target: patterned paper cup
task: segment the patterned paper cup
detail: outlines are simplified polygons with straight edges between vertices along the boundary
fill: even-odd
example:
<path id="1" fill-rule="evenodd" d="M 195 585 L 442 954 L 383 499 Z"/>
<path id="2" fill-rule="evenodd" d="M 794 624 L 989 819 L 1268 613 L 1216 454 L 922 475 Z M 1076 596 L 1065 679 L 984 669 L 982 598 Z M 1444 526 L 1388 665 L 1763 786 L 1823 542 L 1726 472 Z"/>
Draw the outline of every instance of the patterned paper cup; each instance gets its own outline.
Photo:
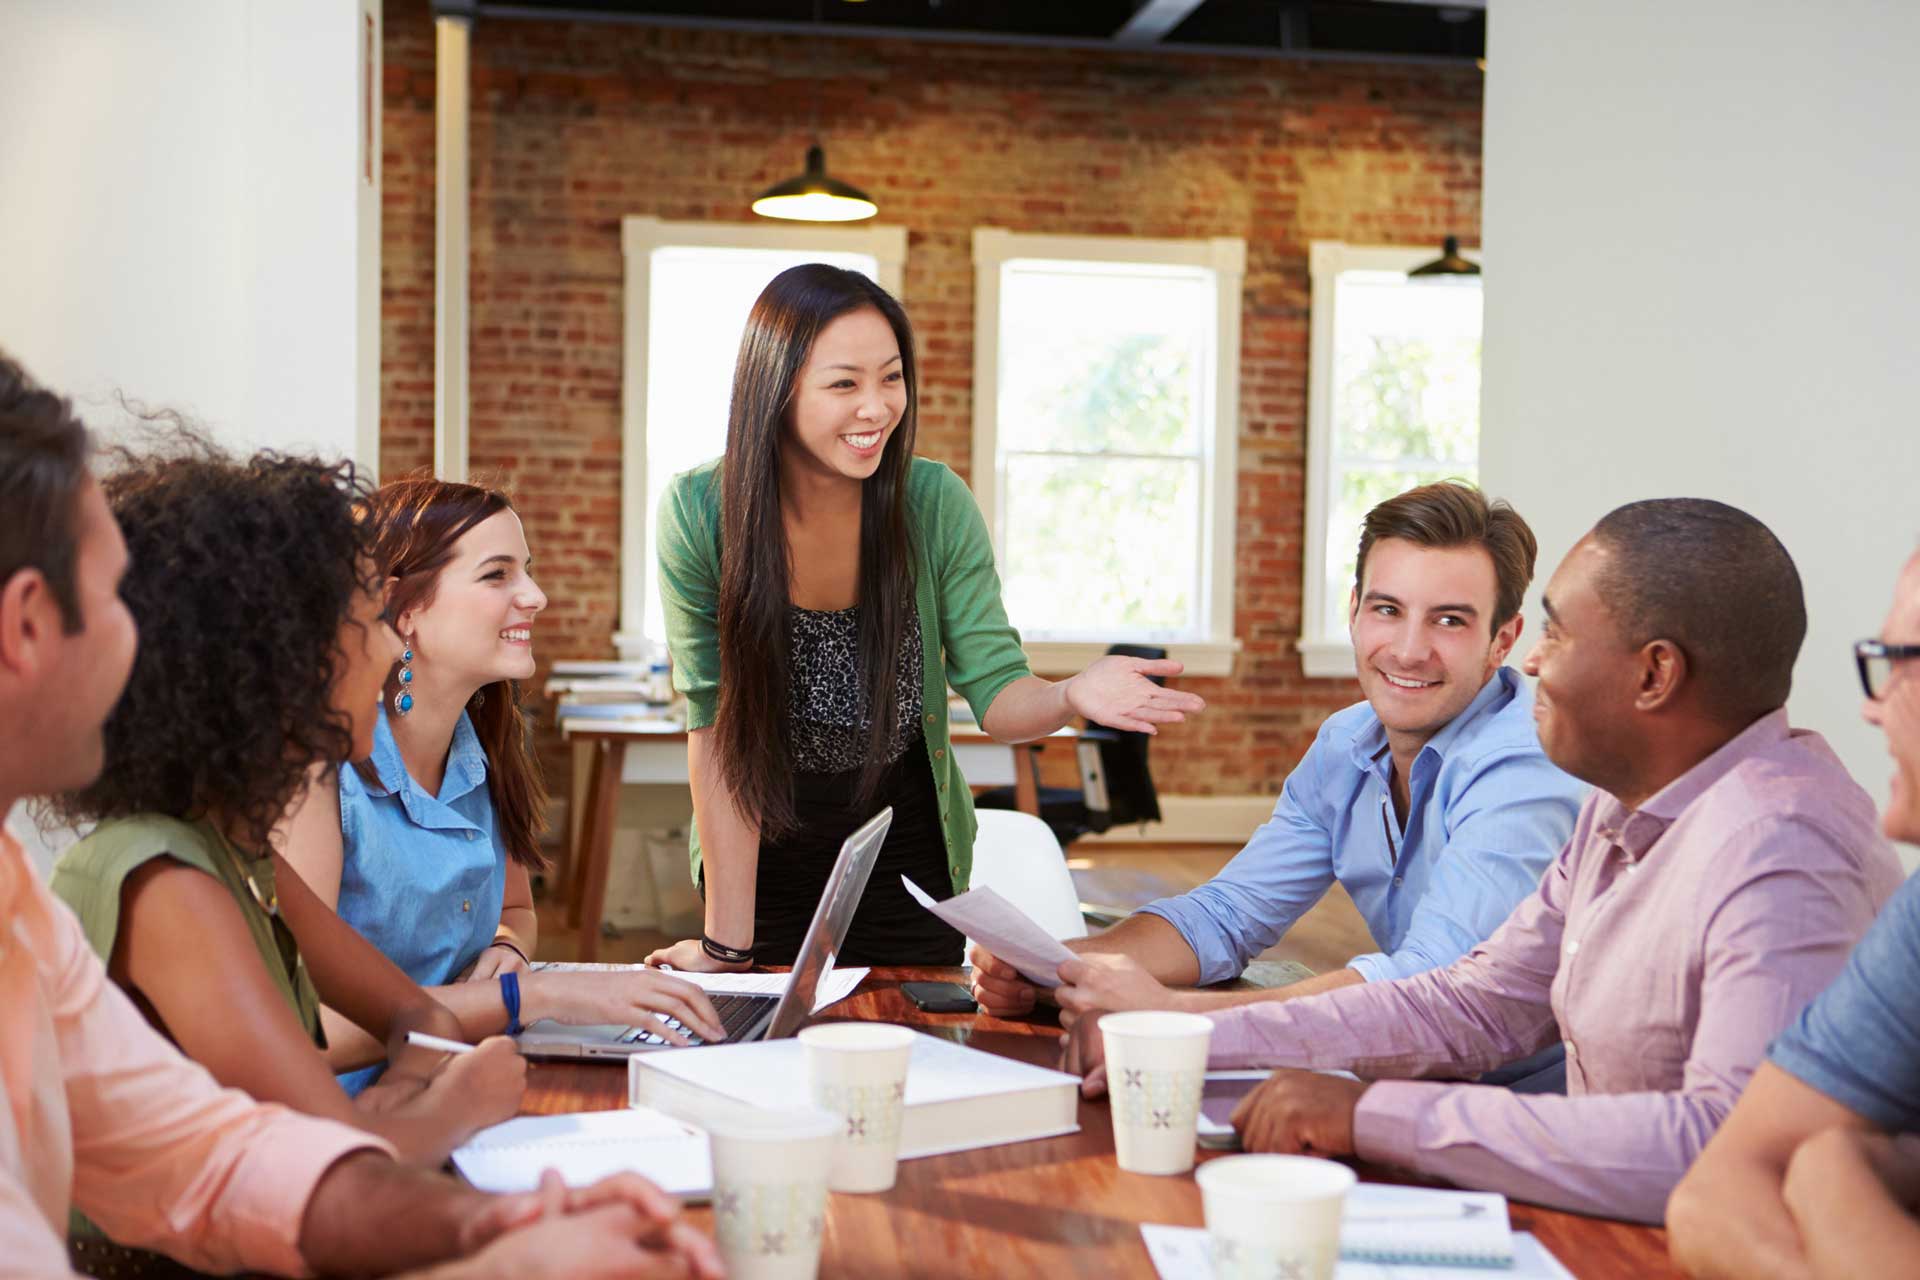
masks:
<path id="1" fill-rule="evenodd" d="M 1121 1168 L 1130 1172 L 1165 1175 L 1185 1173 L 1193 1167 L 1198 1113 L 1204 1081 L 1212 1022 L 1201 1015 L 1160 1011 L 1132 1011 L 1102 1015 L 1098 1024 L 1103 1043 L 1117 1158 Z"/>
<path id="2" fill-rule="evenodd" d="M 843 1122 L 837 1116 L 819 1111 L 742 1111 L 708 1122 L 714 1180 L 713 1203 L 715 1236 L 730 1280 L 812 1280 L 816 1276 L 824 1231 L 827 1192 L 826 1173 Z"/>
<path id="3" fill-rule="evenodd" d="M 1338 1262 L 1344 1197 L 1357 1180 L 1353 1169 L 1332 1161 L 1305 1156 L 1250 1154 L 1217 1158 L 1201 1166 L 1195 1178 L 1201 1190 L 1216 1280 L 1269 1280 L 1278 1275 L 1302 1280 L 1331 1280 Z"/>
<path id="4" fill-rule="evenodd" d="M 842 1117 L 843 1124 L 828 1180 L 829 1189 L 840 1192 L 875 1192 L 889 1190 L 895 1183 L 907 1074 L 915 1033 L 906 1027 L 864 1022 L 839 1022 L 811 1026 L 798 1033 L 807 1064 L 812 1099 L 817 1107 Z"/>

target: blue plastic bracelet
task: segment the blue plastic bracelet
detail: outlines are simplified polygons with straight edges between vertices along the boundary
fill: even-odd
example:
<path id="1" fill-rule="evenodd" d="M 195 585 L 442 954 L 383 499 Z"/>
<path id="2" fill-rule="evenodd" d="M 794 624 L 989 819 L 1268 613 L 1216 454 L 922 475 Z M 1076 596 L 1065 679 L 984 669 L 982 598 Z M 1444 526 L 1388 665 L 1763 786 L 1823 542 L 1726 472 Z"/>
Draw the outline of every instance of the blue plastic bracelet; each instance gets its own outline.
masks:
<path id="1" fill-rule="evenodd" d="M 521 1000 L 517 972 L 506 972 L 498 975 L 508 1018 L 507 1035 L 518 1035 L 523 1029 L 520 1020 L 520 1012 Z"/>

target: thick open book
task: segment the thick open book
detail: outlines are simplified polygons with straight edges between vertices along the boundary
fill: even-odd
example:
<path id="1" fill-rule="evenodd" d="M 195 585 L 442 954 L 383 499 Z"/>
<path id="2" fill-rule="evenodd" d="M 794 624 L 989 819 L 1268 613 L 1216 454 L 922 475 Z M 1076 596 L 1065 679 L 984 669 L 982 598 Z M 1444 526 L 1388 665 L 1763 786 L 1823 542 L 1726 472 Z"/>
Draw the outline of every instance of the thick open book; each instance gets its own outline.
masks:
<path id="1" fill-rule="evenodd" d="M 916 1034 L 909 1066 L 900 1154 L 905 1159 L 1077 1132 L 1078 1077 L 979 1051 L 923 1034 Z M 635 1107 L 652 1107 L 697 1125 L 744 1107 L 790 1108 L 811 1106 L 804 1055 L 799 1041 L 791 1038 L 734 1045 L 727 1044 L 635 1056 L 629 1060 L 630 1097 Z"/>

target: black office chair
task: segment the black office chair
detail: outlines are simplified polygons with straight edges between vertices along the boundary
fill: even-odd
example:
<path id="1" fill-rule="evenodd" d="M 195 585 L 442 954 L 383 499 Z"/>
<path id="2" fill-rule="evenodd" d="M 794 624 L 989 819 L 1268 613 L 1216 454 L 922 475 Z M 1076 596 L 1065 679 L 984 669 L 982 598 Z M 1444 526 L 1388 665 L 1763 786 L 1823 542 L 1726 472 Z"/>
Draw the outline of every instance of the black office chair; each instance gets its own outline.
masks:
<path id="1" fill-rule="evenodd" d="M 1081 731 L 1076 747 L 1082 782 L 1080 790 L 1039 786 L 1040 817 L 1046 822 L 1063 848 L 1084 834 L 1105 832 L 1114 826 L 1161 821 L 1161 814 L 1148 760 L 1150 735 L 1091 725 Z M 1013 786 L 988 789 L 974 799 L 977 808 L 1017 809 Z M 1165 658 L 1165 648 L 1116 643 L 1107 653 L 1149 659 Z M 1038 760 L 1032 764 L 1038 784 Z"/>

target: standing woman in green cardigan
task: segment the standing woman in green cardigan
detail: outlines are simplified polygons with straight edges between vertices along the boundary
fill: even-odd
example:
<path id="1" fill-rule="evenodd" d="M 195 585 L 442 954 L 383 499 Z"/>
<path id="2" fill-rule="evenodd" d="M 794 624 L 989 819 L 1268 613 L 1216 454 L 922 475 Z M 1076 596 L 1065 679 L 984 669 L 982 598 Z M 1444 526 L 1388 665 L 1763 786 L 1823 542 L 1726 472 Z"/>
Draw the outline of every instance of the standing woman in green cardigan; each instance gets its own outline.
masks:
<path id="1" fill-rule="evenodd" d="M 1063 683 L 1033 677 L 1003 607 L 989 537 L 969 489 L 944 465 L 914 457 L 916 373 L 910 323 L 897 301 L 861 273 L 813 263 L 777 275 L 751 309 L 735 370 L 725 456 L 674 478 L 662 499 L 658 539 L 661 586 L 676 687 L 688 701 L 694 873 L 705 897 L 704 935 L 655 952 L 648 961 L 705 972 L 793 962 L 843 839 L 886 804 L 895 817 L 838 959 L 853 965 L 960 964 L 962 936 L 913 902 L 899 882 L 903 874 L 937 896 L 967 888 L 976 825 L 970 793 L 949 749 L 946 690 L 952 684 L 993 739 L 1012 744 L 1044 737 L 1076 716 L 1148 734 L 1204 707 L 1199 696 L 1158 686 L 1148 677 L 1178 675 L 1180 663 L 1107 656 Z"/>

